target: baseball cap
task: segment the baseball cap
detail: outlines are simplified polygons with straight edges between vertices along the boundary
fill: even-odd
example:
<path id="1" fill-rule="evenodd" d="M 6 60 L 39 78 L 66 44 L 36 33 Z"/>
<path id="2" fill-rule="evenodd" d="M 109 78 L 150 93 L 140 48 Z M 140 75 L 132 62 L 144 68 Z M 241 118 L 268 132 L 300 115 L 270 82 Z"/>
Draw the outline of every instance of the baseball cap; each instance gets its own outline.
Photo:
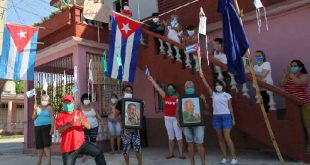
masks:
<path id="1" fill-rule="evenodd" d="M 64 97 L 63 95 L 62 102 L 68 101 L 73 102 L 74 102 L 74 100 L 73 96 L 69 95 L 65 95 Z"/>

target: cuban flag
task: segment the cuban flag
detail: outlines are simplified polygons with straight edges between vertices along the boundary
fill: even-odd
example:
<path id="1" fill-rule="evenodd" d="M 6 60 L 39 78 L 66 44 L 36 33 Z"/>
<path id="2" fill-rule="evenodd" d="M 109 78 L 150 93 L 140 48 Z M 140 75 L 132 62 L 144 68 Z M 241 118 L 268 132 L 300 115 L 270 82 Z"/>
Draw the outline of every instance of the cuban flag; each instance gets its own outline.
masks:
<path id="1" fill-rule="evenodd" d="M 120 14 L 113 11 L 112 16 L 112 27 L 110 44 L 108 58 L 108 71 L 106 72 L 106 76 L 123 81 L 128 81 L 132 83 L 134 81 L 139 48 L 142 29 L 142 23 L 138 22 Z"/>
<path id="2" fill-rule="evenodd" d="M 35 63 L 37 46 L 38 32 L 37 28 L 21 25 L 10 24 L 6 24 L 4 29 L 3 42 L 3 47 L 2 52 L 0 58 L 0 79 L 23 80 L 34 80 L 34 67 Z"/>

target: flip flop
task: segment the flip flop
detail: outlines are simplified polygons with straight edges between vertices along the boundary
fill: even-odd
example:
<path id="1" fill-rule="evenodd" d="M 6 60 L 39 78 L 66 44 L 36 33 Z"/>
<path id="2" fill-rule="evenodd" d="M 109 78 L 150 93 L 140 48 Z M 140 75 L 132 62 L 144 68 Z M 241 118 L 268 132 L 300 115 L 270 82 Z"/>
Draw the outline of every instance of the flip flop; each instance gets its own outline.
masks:
<path id="1" fill-rule="evenodd" d="M 169 159 L 174 158 L 174 155 L 169 155 L 171 156 L 167 156 L 166 159 Z"/>

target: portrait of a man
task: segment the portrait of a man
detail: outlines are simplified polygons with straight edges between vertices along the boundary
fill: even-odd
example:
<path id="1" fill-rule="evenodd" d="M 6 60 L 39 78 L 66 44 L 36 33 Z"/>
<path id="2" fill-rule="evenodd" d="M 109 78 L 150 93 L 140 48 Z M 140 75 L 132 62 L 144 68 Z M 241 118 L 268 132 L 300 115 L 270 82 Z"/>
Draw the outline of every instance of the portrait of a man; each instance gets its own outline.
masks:
<path id="1" fill-rule="evenodd" d="M 183 113 L 182 111 L 183 121 L 185 123 L 197 123 L 201 122 L 201 117 L 200 110 L 199 99 L 185 99 L 182 106 L 183 106 Z"/>
<path id="2" fill-rule="evenodd" d="M 139 126 L 140 124 L 140 116 L 139 107 L 134 103 L 128 103 L 126 110 L 126 114 L 125 125 L 132 126 Z"/>

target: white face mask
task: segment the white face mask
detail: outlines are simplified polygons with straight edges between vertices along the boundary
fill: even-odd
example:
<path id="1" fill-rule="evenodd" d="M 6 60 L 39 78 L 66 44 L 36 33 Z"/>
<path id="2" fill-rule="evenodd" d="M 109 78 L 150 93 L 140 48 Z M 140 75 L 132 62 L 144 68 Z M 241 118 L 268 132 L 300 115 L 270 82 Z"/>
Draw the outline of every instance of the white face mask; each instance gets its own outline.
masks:
<path id="1" fill-rule="evenodd" d="M 116 104 L 118 100 L 119 99 L 113 98 L 112 97 L 111 102 L 112 104 Z"/>
<path id="2" fill-rule="evenodd" d="M 124 93 L 124 98 L 132 98 L 132 94 L 130 93 Z"/>
<path id="3" fill-rule="evenodd" d="M 41 101 L 41 105 L 44 106 L 46 106 L 50 103 L 47 101 Z"/>
<path id="4" fill-rule="evenodd" d="M 194 30 L 189 30 L 186 32 L 190 35 L 188 36 L 193 36 L 195 32 Z"/>
<path id="5" fill-rule="evenodd" d="M 129 10 L 129 6 L 124 6 L 124 10 Z"/>
<path id="6" fill-rule="evenodd" d="M 90 104 L 90 100 L 84 100 L 83 103 L 85 105 L 89 105 Z"/>
<path id="7" fill-rule="evenodd" d="M 157 23 L 159 20 L 159 18 L 153 18 L 153 20 L 152 18 L 153 22 Z"/>
<path id="8" fill-rule="evenodd" d="M 215 88 L 217 92 L 222 92 L 223 88 L 221 85 L 217 85 Z"/>

